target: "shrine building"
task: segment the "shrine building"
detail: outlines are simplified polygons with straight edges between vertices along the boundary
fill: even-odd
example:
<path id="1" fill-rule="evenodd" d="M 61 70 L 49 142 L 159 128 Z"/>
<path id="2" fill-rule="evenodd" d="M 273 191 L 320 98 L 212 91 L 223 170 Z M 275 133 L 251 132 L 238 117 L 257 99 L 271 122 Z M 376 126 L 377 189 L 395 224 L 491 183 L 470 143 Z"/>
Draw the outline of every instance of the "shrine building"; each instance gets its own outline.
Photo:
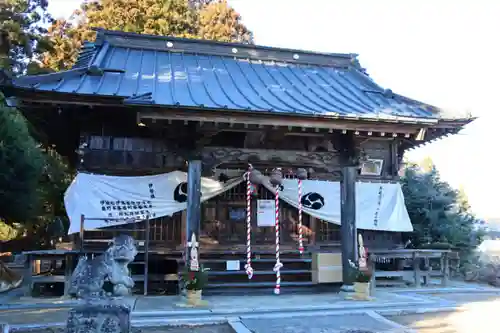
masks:
<path id="1" fill-rule="evenodd" d="M 196 260 L 210 269 L 207 291 L 274 287 L 276 278 L 273 269 L 278 251 L 281 263 L 281 289 L 313 288 L 321 284 L 341 284 L 347 277 L 341 273 L 348 259 L 356 259 L 357 233 L 361 233 L 367 249 L 386 249 L 402 246 L 402 234 L 413 231 L 398 180 L 404 151 L 457 132 L 474 119 L 470 117 L 451 117 L 438 108 L 398 94 L 375 83 L 360 65 L 355 54 L 336 54 L 98 30 L 96 42 L 85 42 L 74 68 L 56 73 L 12 78 L 0 74 L 0 87 L 11 106 L 16 106 L 62 155 L 67 157 L 79 172 L 65 196 L 75 250 L 100 251 L 111 230 L 124 227 L 137 228 L 134 237 L 146 245 L 136 260 L 149 262 L 144 270 L 141 265 L 131 266 L 136 281 L 148 280 L 152 291 L 155 285 L 174 283 L 191 252 L 185 249 L 196 244 Z M 247 184 L 245 176 L 249 170 L 258 170 L 264 180 L 259 184 Z M 278 169 L 284 177 L 277 196 L 269 176 Z M 253 278 L 249 280 L 245 267 L 249 255 L 254 272 Z M 275 199 L 279 202 L 278 213 L 279 235 L 275 232 Z M 299 192 L 298 171 L 305 172 Z"/>

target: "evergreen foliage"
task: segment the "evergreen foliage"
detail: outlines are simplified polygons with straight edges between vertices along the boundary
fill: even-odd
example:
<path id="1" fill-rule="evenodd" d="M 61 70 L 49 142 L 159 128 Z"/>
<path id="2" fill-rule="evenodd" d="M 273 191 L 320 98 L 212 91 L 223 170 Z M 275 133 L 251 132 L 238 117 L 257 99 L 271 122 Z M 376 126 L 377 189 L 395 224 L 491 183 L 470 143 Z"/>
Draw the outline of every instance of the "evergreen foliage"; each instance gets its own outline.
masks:
<path id="1" fill-rule="evenodd" d="M 96 0 L 85 2 L 73 15 L 69 20 L 56 20 L 49 29 L 49 36 L 52 42 L 52 49 L 46 53 L 43 62 L 45 67 L 56 71 L 68 69 L 75 63 L 84 41 L 94 41 L 96 32 L 92 29 L 98 28 L 145 34 L 191 38 L 200 38 L 228 42 L 253 43 L 252 33 L 242 24 L 240 15 L 223 0 Z"/>
<path id="2" fill-rule="evenodd" d="M 68 226 L 63 200 L 64 193 L 72 177 L 72 173 L 64 159 L 51 148 L 38 143 L 30 133 L 27 121 L 18 110 L 5 106 L 0 100 L 0 241 L 7 241 L 19 236 L 23 235 L 30 239 L 29 243 L 25 242 L 18 247 L 40 248 L 49 246 L 50 238 L 46 233 L 49 229 L 58 234 L 64 233 Z M 55 220 L 58 224 L 55 228 L 53 224 Z"/>
<path id="3" fill-rule="evenodd" d="M 3 96 L 0 92 L 0 242 L 9 241 L 19 236 L 25 236 L 24 241 L 18 248 L 27 250 L 48 244 L 47 229 L 59 217 L 64 215 L 62 196 L 69 180 L 68 166 L 51 148 L 36 140 L 30 130 L 30 125 L 19 111 L 6 105 Z M 43 71 L 41 67 L 41 60 L 45 52 L 50 49 L 50 40 L 43 26 L 53 21 L 47 11 L 48 0 L 5 0 L 0 2 L 0 69 L 10 76 L 39 73 Z"/>
<path id="4" fill-rule="evenodd" d="M 402 187 L 408 212 L 414 228 L 414 232 L 411 236 L 412 244 L 417 247 L 427 247 L 431 244 L 446 244 L 464 249 L 470 249 L 479 243 L 482 234 L 476 230 L 477 220 L 470 210 L 470 206 L 463 190 L 458 192 L 441 179 L 435 166 L 430 159 L 426 159 L 422 166 L 412 164 L 408 166 L 402 179 Z"/>
<path id="5" fill-rule="evenodd" d="M 48 0 L 4 0 L 0 2 L 0 69 L 3 69 L 14 74 L 21 74 L 27 71 L 34 72 L 38 72 L 40 68 L 40 60 L 44 52 L 49 51 L 50 45 L 46 31 L 43 25 L 51 22 L 51 18 L 47 11 Z"/>
<path id="6" fill-rule="evenodd" d="M 26 122 L 23 116 L 16 110 L 0 105 L 0 211 L 0 215 L 7 224 L 24 221 L 36 215 L 38 209 L 37 205 L 38 199 L 38 187 L 44 168 L 44 156 L 34 139 L 30 136 Z"/>

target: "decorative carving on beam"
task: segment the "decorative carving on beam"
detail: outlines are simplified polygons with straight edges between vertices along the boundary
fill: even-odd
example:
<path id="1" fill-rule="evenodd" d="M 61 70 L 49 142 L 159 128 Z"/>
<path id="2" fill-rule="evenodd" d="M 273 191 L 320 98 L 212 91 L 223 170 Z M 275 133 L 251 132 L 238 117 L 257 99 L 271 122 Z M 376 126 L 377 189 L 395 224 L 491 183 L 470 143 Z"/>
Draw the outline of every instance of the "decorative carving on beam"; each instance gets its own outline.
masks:
<path id="1" fill-rule="evenodd" d="M 254 165 L 264 164 L 276 166 L 304 167 L 317 168 L 333 172 L 338 164 L 338 152 L 307 152 L 293 151 L 273 150 L 251 149 L 243 149 L 219 147 L 205 147 L 202 152 L 202 159 L 204 164 L 213 168 L 223 164 L 228 164 L 251 163 Z"/>
<path id="2" fill-rule="evenodd" d="M 332 142 L 334 149 L 338 150 L 339 156 L 339 161 L 342 166 L 359 166 L 361 161 L 366 157 L 364 152 L 361 148 L 360 144 L 353 133 L 348 131 L 344 131 L 341 133 L 332 133 Z"/>

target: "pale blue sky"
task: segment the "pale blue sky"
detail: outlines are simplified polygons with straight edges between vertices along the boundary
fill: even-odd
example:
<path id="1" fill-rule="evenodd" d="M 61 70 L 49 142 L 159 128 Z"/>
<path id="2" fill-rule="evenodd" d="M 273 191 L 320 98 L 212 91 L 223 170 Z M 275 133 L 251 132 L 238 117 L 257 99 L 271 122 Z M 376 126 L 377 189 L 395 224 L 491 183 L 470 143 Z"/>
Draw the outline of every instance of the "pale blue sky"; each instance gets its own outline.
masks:
<path id="1" fill-rule="evenodd" d="M 413 159 L 420 159 L 427 155 L 433 158 L 443 178 L 455 186 L 463 185 L 468 193 L 474 211 L 483 217 L 500 217 L 500 206 L 494 198 L 500 182 L 493 171 L 496 161 L 498 126 L 500 116 L 494 95 L 500 90 L 500 67 L 496 64 L 500 58 L 500 44 L 497 39 L 500 28 L 500 1 L 492 0 L 404 0 L 306 0 L 229 0 L 230 4 L 242 15 L 245 24 L 254 32 L 256 43 L 260 45 L 305 49 L 316 51 L 358 53 L 360 61 L 374 80 L 383 86 L 404 95 L 457 112 L 469 111 L 481 118 L 457 135 L 419 149 L 408 156 Z M 49 0 L 50 11 L 56 16 L 68 16 L 82 0 Z"/>

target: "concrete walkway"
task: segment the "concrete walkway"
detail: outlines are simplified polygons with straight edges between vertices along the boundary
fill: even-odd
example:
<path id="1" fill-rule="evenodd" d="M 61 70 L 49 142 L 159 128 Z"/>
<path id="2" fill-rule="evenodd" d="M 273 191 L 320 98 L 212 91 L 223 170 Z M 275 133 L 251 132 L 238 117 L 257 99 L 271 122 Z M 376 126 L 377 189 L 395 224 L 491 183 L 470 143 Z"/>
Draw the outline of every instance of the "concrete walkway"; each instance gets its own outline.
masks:
<path id="1" fill-rule="evenodd" d="M 345 300 L 343 295 L 332 293 L 313 295 L 295 295 L 243 296 L 239 297 L 229 296 L 211 296 L 204 299 L 208 301 L 208 306 L 204 308 L 188 308 L 180 306 L 184 302 L 178 297 L 174 296 L 130 297 L 125 300 L 133 308 L 132 317 L 133 323 L 137 325 L 193 324 L 233 322 L 243 319 L 249 320 L 266 317 L 271 318 L 286 315 L 290 317 L 320 314 L 327 315 L 339 312 L 360 313 L 368 311 L 385 310 L 397 310 L 410 307 L 426 307 L 435 305 L 435 301 L 426 299 L 422 297 L 383 292 L 378 292 L 373 301 L 359 301 Z M 60 326 L 64 325 L 70 308 L 78 303 L 74 301 L 62 300 L 45 300 L 45 303 L 34 303 L 35 299 L 21 299 L 15 304 L 10 304 L 10 309 L 0 310 L 0 322 L 6 322 L 17 328 Z"/>
<path id="2" fill-rule="evenodd" d="M 132 307 L 132 322 L 134 326 L 232 323 L 236 327 L 249 327 L 256 332 L 265 332 L 262 327 L 276 327 L 269 332 L 279 331 L 279 325 L 273 321 L 283 322 L 283 318 L 289 318 L 291 323 L 297 317 L 319 318 L 309 320 L 310 325 L 317 323 L 319 328 L 334 319 L 338 322 L 343 322 L 350 327 L 352 323 L 369 323 L 375 320 L 383 323 L 381 326 L 400 325 L 382 317 L 430 313 L 438 311 L 460 311 L 466 303 L 479 299 L 500 299 L 500 289 L 485 288 L 468 284 L 467 288 L 461 287 L 422 289 L 389 289 L 377 291 L 373 301 L 359 301 L 345 300 L 343 295 L 332 293 L 326 293 L 310 295 L 300 295 L 230 296 L 208 296 L 203 298 L 208 302 L 208 306 L 203 308 L 187 308 L 182 306 L 183 300 L 177 296 L 128 297 L 124 300 Z M 3 304 L 0 309 L 0 322 L 7 322 L 15 328 L 56 327 L 64 325 L 70 308 L 78 304 L 77 300 L 21 298 L 8 304 Z M 298 327 L 305 327 L 298 324 L 289 324 Z M 265 324 L 265 317 L 271 322 Z M 242 330 L 236 332 L 251 332 Z"/>

